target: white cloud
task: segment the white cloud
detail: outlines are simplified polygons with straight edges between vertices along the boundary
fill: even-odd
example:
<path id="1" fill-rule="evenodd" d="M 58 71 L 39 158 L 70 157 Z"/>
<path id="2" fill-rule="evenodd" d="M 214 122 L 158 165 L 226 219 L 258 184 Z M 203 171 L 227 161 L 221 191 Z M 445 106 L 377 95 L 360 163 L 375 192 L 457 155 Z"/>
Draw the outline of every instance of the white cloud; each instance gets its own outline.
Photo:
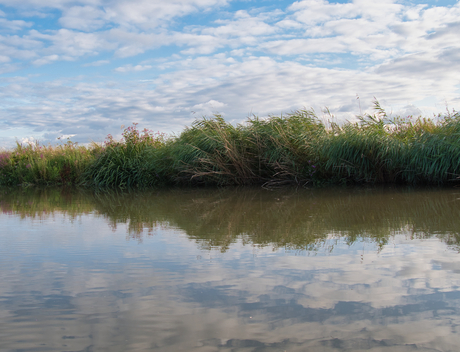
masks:
<path id="1" fill-rule="evenodd" d="M 57 140 L 61 140 L 63 141 L 67 139 L 69 139 L 75 136 L 75 134 L 66 134 L 62 135 L 56 138 Z"/>
<path id="2" fill-rule="evenodd" d="M 201 35 L 185 33 L 175 33 L 174 37 L 177 43 L 182 46 L 188 46 L 189 48 L 181 51 L 181 54 L 189 55 L 193 56 L 198 55 L 208 55 L 213 53 L 225 46 L 228 41 L 223 41 L 213 36 L 207 35 Z"/>
<path id="3" fill-rule="evenodd" d="M 9 31 L 18 31 L 32 26 L 33 25 L 31 22 L 27 22 L 22 20 L 8 20 L 1 18 L 0 19 L 0 28 L 2 27 L 8 30 Z"/>
<path id="4" fill-rule="evenodd" d="M 403 6 L 389 1 L 382 4 L 371 4 L 357 1 L 345 4 L 331 4 L 323 0 L 296 2 L 289 7 L 287 16 L 278 11 L 252 15 L 243 10 L 236 12 L 231 18 L 218 20 L 211 26 L 184 27 L 184 31 L 172 31 L 166 27 L 152 31 L 156 25 L 142 26 L 148 16 L 158 17 L 162 12 L 170 14 L 169 19 L 206 6 L 222 6 L 226 3 L 219 0 L 176 2 L 161 5 L 139 2 L 135 7 L 120 0 L 98 3 L 85 2 L 77 6 L 65 7 L 63 2 L 56 2 L 55 6 L 63 6 L 63 15 L 59 20 L 65 27 L 86 31 L 109 27 L 99 32 L 86 33 L 65 29 L 41 33 L 34 29 L 27 37 L 42 43 L 43 49 L 35 54 L 46 56 L 55 55 L 79 57 L 83 55 L 96 55 L 104 51 L 114 52 L 117 57 L 125 58 L 164 46 L 177 45 L 185 47 L 181 52 L 186 55 L 208 55 L 227 47 L 233 50 L 252 47 L 271 54 L 292 56 L 308 53 L 339 53 L 352 52 L 356 55 L 367 55 L 370 60 L 383 60 L 416 50 L 429 39 L 432 46 L 440 41 L 435 38 L 444 36 L 444 43 L 455 45 L 455 23 L 445 26 L 446 21 L 453 21 L 457 18 L 460 7 L 445 9 Z M 422 36 L 434 30 L 436 35 L 427 38 Z M 404 22 L 407 17 L 414 20 Z M 177 9 L 182 4 L 184 9 Z"/>
<path id="5" fill-rule="evenodd" d="M 423 112 L 430 112 L 436 107 L 420 101 L 447 102 L 453 107 L 459 100 L 458 85 L 452 72 L 459 71 L 460 47 L 458 40 L 460 4 L 451 7 L 415 5 L 393 1 L 374 3 L 358 0 L 343 4 L 330 3 L 324 0 L 307 0 L 295 2 L 287 8 L 270 11 L 254 6 L 250 9 L 224 13 L 212 12 L 229 4 L 224 0 L 177 0 L 165 2 L 114 0 L 49 1 L 27 0 L 20 2 L 0 0 L 0 4 L 16 7 L 19 12 L 28 10 L 32 16 L 45 16 L 58 27 L 49 29 L 33 24 L 34 17 L 25 20 L 15 18 L 11 28 L 23 30 L 19 35 L 0 35 L 0 72 L 6 73 L 26 68 L 40 75 L 43 68 L 59 67 L 61 60 L 76 65 L 80 78 L 60 80 L 58 74 L 39 85 L 25 83 L 18 94 L 3 89 L 0 94 L 8 103 L 4 120 L 36 127 L 32 112 L 35 108 L 49 124 L 39 127 L 45 130 L 55 122 L 59 122 L 53 132 L 66 127 L 65 118 L 82 119 L 79 136 L 91 130 L 91 138 L 96 139 L 98 128 L 90 128 L 92 115 L 98 121 L 117 121 L 128 111 L 143 122 L 153 115 L 166 130 L 179 130 L 193 119 L 189 114 L 201 107 L 208 113 L 218 110 L 234 121 L 242 120 L 251 112 L 259 114 L 279 113 L 302 107 L 314 106 L 318 111 L 326 105 L 344 119 L 352 118 L 355 94 L 359 94 L 366 108 L 375 96 L 397 111 L 411 104 Z M 115 61 L 117 68 L 101 69 L 98 78 L 85 74 L 86 67 L 101 66 Z M 196 15 L 201 19 L 206 11 L 212 19 L 191 25 L 181 16 Z M 130 81 L 130 75 L 142 71 L 146 73 L 143 81 Z M 210 101 L 219 102 L 217 109 L 205 106 Z M 5 14 L 0 20 L 9 24 L 10 14 Z M 59 91 L 58 87 L 65 84 L 66 88 Z M 89 63 L 79 64 L 78 59 Z"/>
<path id="6" fill-rule="evenodd" d="M 44 2 L 40 0 L 23 0 L 19 2 L 15 0 L 0 0 L 0 4 L 6 5 L 7 6 L 21 9 L 24 8 L 39 8 L 37 9 L 46 8 L 53 8 L 62 9 L 75 1 L 69 0 L 48 0 Z M 93 0 L 88 0 L 89 3 L 94 2 Z"/>
<path id="7" fill-rule="evenodd" d="M 124 58 L 134 56 L 143 53 L 147 50 L 157 48 L 171 43 L 171 37 L 163 33 L 134 33 L 122 29 L 116 28 L 117 29 L 112 29 L 100 35 L 110 44 L 111 43 L 113 48 L 116 48 L 114 54 L 118 57 Z M 106 48 L 110 50 L 111 48 Z"/>
<path id="8" fill-rule="evenodd" d="M 137 72 L 151 69 L 153 67 L 150 65 L 134 65 L 136 66 L 130 65 L 124 65 L 126 66 L 119 67 L 114 70 L 117 72 L 123 73 L 128 72 Z"/>
<path id="9" fill-rule="evenodd" d="M 103 19 L 105 16 L 105 12 L 102 10 L 94 7 L 88 6 L 73 6 L 65 10 L 62 17 L 58 20 L 63 27 L 73 29 L 88 31 L 96 30 L 102 27 L 107 22 Z"/>
<path id="10" fill-rule="evenodd" d="M 8 73 L 18 71 L 21 67 L 20 65 L 7 63 L 4 62 L 0 67 L 0 74 Z M 8 60 L 9 59 L 5 57 L 4 60 Z"/>
<path id="11" fill-rule="evenodd" d="M 77 57 L 85 55 L 97 55 L 100 51 L 114 49 L 115 45 L 109 42 L 102 37 L 94 33 L 85 33 L 77 32 L 65 29 L 61 29 L 51 34 L 44 34 L 34 30 L 31 33 L 31 38 L 36 39 L 40 39 L 46 42 L 52 43 L 41 51 L 45 53 L 61 54 L 69 56 Z"/>
<path id="12" fill-rule="evenodd" d="M 1 4 L 27 11 L 53 9 L 57 9 L 62 11 L 63 15 L 60 19 L 60 23 L 67 28 L 86 30 L 93 30 L 110 23 L 127 28 L 154 28 L 162 24 L 166 24 L 174 18 L 183 16 L 200 11 L 207 11 L 227 5 L 228 0 L 180 0 L 160 1 L 138 0 L 129 1 L 125 0 L 50 0 L 45 2 L 38 0 L 26 0 L 19 2 L 12 0 L 0 0 Z"/>
<path id="13" fill-rule="evenodd" d="M 294 18 L 299 22 L 309 25 L 314 25 L 320 23 L 322 23 L 335 18 L 354 18 L 358 16 L 358 12 L 354 3 L 338 4 L 332 4 L 324 0 L 303 0 L 295 2 L 290 6 L 289 5 L 288 10 L 294 12 Z"/>
<path id="14" fill-rule="evenodd" d="M 195 104 L 197 105 L 192 106 L 192 114 L 204 115 L 207 116 L 217 113 L 227 106 L 227 104 L 215 100 L 211 100 L 205 103 Z"/>
<path id="15" fill-rule="evenodd" d="M 217 27 L 210 27 L 204 28 L 201 32 L 202 34 L 225 38 L 230 37 L 240 37 L 268 35 L 275 33 L 276 29 L 270 25 L 264 22 L 263 18 L 259 18 L 251 16 L 245 11 L 241 10 L 234 14 L 234 20 L 220 20 L 216 21 Z"/>
<path id="16" fill-rule="evenodd" d="M 110 60 L 100 60 L 96 61 L 82 65 L 84 67 L 95 67 L 105 65 L 110 63 Z"/>
<path id="17" fill-rule="evenodd" d="M 144 29 L 156 27 L 173 19 L 179 17 L 202 10 L 209 10 L 216 7 L 227 5 L 227 0 L 174 0 L 165 2 L 161 2 L 145 0 L 138 0 L 134 3 L 130 1 L 113 1 L 109 2 L 110 5 L 105 7 L 107 15 L 112 21 L 125 27 L 139 26 Z"/>
<path id="18" fill-rule="evenodd" d="M 291 19 L 284 19 L 276 23 L 276 26 L 286 30 L 295 29 L 302 29 L 303 27 L 303 25 L 299 22 L 295 21 Z"/>
<path id="19" fill-rule="evenodd" d="M 33 138 L 35 137 L 24 137 L 26 138 L 21 138 L 20 143 L 24 145 L 32 145 L 36 143 L 37 141 L 37 140 Z"/>
<path id="20" fill-rule="evenodd" d="M 450 72 L 457 72 L 460 68 L 460 48 L 452 49 L 448 48 L 443 50 L 426 51 L 413 54 L 406 55 L 389 61 L 376 68 L 375 72 L 381 76 L 391 77 L 401 80 L 401 76 L 405 77 L 408 81 L 410 79 L 416 82 L 424 82 L 418 84 L 429 86 L 441 100 L 445 99 L 450 102 L 458 100 L 459 96 L 457 87 L 458 79 Z M 443 90 L 442 86 L 446 86 Z"/>
<path id="21" fill-rule="evenodd" d="M 320 39 L 310 38 L 308 39 L 299 39 L 283 40 L 271 41 L 261 44 L 258 48 L 268 53 L 283 56 L 293 56 L 308 53 L 345 53 L 350 46 L 336 38 L 322 38 Z"/>
<path id="22" fill-rule="evenodd" d="M 418 20 L 420 17 L 422 10 L 428 6 L 425 4 L 420 4 L 413 7 L 408 8 L 405 12 L 405 19 L 407 19 L 409 21 Z"/>
<path id="23" fill-rule="evenodd" d="M 24 126 L 36 130 L 52 139 L 62 134 L 76 134 L 75 140 L 86 143 L 90 140 L 101 141 L 109 133 L 116 134 L 120 125 L 128 125 L 135 120 L 142 127 L 169 132 L 179 132 L 197 116 L 220 112 L 231 122 L 243 122 L 250 113 L 262 116 L 285 113 L 295 109 L 313 107 L 321 117 L 321 109 L 327 106 L 338 120 L 352 119 L 360 112 L 355 95 L 359 94 L 363 111 L 371 107 L 374 95 L 388 111 L 403 111 L 410 102 L 432 97 L 443 107 L 446 100 L 450 106 L 455 106 L 455 85 L 459 83 L 447 72 L 442 76 L 426 76 L 423 86 L 417 77 L 407 76 L 396 73 L 361 72 L 313 67 L 293 62 L 279 62 L 267 57 L 253 57 L 239 61 L 221 54 L 212 57 L 181 60 L 170 63 L 169 72 L 162 74 L 152 81 L 146 76 L 145 82 L 104 83 L 93 83 L 57 81 L 36 85 L 26 80 L 15 86 L 9 83 L 0 88 L 0 99 L 8 102 L 3 111 L 3 126 L 17 128 Z M 419 104 L 417 110 L 428 116 L 437 111 L 431 105 Z M 149 65 L 119 67 L 119 70 L 126 72 L 147 69 Z"/>
<path id="24" fill-rule="evenodd" d="M 39 41 L 33 40 L 26 38 L 22 38 L 16 35 L 12 36 L 4 36 L 0 35 L 0 51 L 4 57 L 8 57 L 10 59 L 16 59 L 26 61 L 33 59 L 38 56 L 36 52 L 41 46 L 43 44 Z"/>
<path id="25" fill-rule="evenodd" d="M 60 59 L 61 57 L 58 55 L 54 54 L 52 55 L 46 56 L 36 60 L 32 62 L 35 65 L 39 66 L 51 63 L 56 61 Z"/>
<path id="26" fill-rule="evenodd" d="M 24 38 L 40 41 L 43 47 L 41 51 L 36 50 L 36 55 L 45 57 L 35 62 L 48 62 L 50 56 L 58 55 L 62 58 L 75 57 L 80 57 L 84 55 L 96 55 L 104 51 L 114 51 L 117 57 L 130 57 L 161 46 L 173 43 L 174 37 L 170 35 L 166 36 L 162 31 L 154 33 L 152 31 L 161 24 L 168 25 L 173 18 L 226 5 L 226 0 L 180 0 L 164 2 L 153 2 L 145 0 L 139 0 L 134 3 L 121 0 L 95 1 L 81 1 L 76 3 L 68 1 L 41 2 L 32 0 L 21 2 L 21 5 L 4 0 L 0 3 L 12 6 L 16 5 L 20 8 L 28 6 L 29 10 L 35 9 L 42 10 L 49 8 L 56 8 L 63 12 L 58 22 L 64 27 L 53 31 L 32 29 Z M 31 22 L 19 21 L 7 21 L 1 18 L 0 27 L 3 21 L 10 29 L 19 29 L 19 26 L 30 26 Z M 97 30 L 104 27 L 104 31 L 89 33 L 81 33 L 80 31 L 90 32 Z M 74 6 L 68 6 L 71 2 Z"/>

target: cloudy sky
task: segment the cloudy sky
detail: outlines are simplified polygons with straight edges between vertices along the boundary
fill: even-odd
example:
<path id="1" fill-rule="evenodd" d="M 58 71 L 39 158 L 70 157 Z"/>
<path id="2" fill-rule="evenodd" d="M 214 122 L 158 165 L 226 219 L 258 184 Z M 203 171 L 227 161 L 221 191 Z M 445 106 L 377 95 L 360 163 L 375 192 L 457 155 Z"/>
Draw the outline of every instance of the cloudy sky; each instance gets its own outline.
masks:
<path id="1" fill-rule="evenodd" d="M 460 2 L 451 0 L 379 0 L 328 1 L 324 0 L 42 0 L 0 0 L 0 147 L 13 146 L 15 142 L 36 139 L 43 143 L 55 143 L 58 136 L 69 136 L 79 142 L 102 141 L 107 134 L 120 135 L 120 126 L 136 122 L 143 127 L 157 131 L 178 133 L 197 118 L 218 112 L 233 123 L 242 122 L 249 116 L 287 113 L 296 109 L 313 107 L 320 117 L 326 106 L 339 121 L 351 119 L 372 106 L 374 96 L 393 114 L 429 116 L 460 106 Z"/>

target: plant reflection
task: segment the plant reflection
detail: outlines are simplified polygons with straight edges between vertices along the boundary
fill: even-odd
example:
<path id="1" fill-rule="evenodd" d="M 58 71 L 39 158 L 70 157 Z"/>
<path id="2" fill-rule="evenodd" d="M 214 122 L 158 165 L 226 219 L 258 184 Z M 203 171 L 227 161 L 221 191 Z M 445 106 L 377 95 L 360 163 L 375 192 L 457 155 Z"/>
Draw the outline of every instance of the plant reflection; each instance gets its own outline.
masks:
<path id="1" fill-rule="evenodd" d="M 377 244 L 381 249 L 394 234 L 404 234 L 413 238 L 426 238 L 435 236 L 458 251 L 460 242 L 460 193 L 454 189 L 364 188 L 341 188 L 308 190 L 282 189 L 271 191 L 250 188 L 214 189 L 173 189 L 144 192 L 134 191 L 115 191 L 99 193 L 87 190 L 66 188 L 56 189 L 1 189 L 0 194 L 0 206 L 3 213 L 20 214 L 22 218 L 45 218 L 56 212 L 65 212 L 71 219 L 92 212 L 97 215 L 106 217 L 113 230 L 120 224 L 127 224 L 129 237 L 141 241 L 144 236 L 152 235 L 160 228 L 177 228 L 182 230 L 203 249 L 219 248 L 223 253 L 236 241 L 257 246 L 271 246 L 276 249 L 315 251 L 325 247 L 332 250 L 330 239 L 341 238 L 350 245 L 359 241 L 368 241 Z"/>

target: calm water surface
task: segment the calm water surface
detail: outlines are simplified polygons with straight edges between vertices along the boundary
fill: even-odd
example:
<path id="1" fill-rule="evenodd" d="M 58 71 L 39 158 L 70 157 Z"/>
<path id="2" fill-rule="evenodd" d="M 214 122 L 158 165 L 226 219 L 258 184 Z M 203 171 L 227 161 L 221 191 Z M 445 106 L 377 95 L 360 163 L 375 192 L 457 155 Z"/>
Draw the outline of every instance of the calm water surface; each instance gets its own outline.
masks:
<path id="1" fill-rule="evenodd" d="M 197 190 L 174 190 L 122 193 L 98 193 L 66 189 L 0 190 L 0 351 L 336 351 L 459 351 L 460 340 L 460 189 L 338 189 L 325 190 L 286 189 L 271 191 L 257 189 Z"/>

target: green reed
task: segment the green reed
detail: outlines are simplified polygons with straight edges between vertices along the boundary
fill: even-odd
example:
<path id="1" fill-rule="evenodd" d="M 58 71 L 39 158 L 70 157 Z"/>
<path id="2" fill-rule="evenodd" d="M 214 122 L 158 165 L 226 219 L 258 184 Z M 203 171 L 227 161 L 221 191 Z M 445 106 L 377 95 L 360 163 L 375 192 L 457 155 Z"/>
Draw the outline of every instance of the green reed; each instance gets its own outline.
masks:
<path id="1" fill-rule="evenodd" d="M 361 116 L 359 123 L 334 126 L 322 143 L 322 155 L 325 161 L 325 168 L 344 182 L 363 183 L 445 184 L 458 181 L 460 176 L 460 114 L 455 112 L 444 116 L 438 116 L 438 121 L 414 117 L 389 119 L 376 101 L 377 114 Z"/>
<path id="2" fill-rule="evenodd" d="M 376 101 L 375 113 L 360 116 L 358 122 L 352 123 L 325 125 L 312 110 L 299 110 L 286 115 L 269 117 L 265 119 L 252 117 L 242 124 L 233 125 L 225 121 L 220 115 L 199 119 L 177 136 L 170 137 L 147 130 L 140 132 L 135 124 L 125 129 L 121 140 L 116 142 L 110 134 L 102 145 L 94 144 L 85 148 L 71 142 L 57 146 L 19 145 L 13 150 L 0 153 L 0 184 L 6 185 L 27 184 L 79 184 L 88 186 L 129 188 L 168 185 L 263 185 L 271 188 L 288 184 L 307 185 L 378 183 L 427 184 L 445 185 L 460 181 L 460 114 L 454 111 L 431 119 L 408 117 L 390 118 Z"/>
<path id="3" fill-rule="evenodd" d="M 224 120 L 221 116 L 217 115 L 210 119 L 197 120 L 191 127 L 186 129 L 175 141 L 171 156 L 175 162 L 173 168 L 178 174 L 174 179 L 180 182 L 190 182 L 196 184 L 238 185 L 258 184 L 275 185 L 290 183 L 305 183 L 314 179 L 313 175 L 316 171 L 315 163 L 318 158 L 313 141 L 318 139 L 318 136 L 325 133 L 325 128 L 311 111 L 302 110 L 288 115 L 279 117 L 273 116 L 267 119 L 249 118 L 247 123 L 234 126 Z"/>
<path id="4" fill-rule="evenodd" d="M 98 156 L 82 175 L 82 181 L 85 185 L 89 185 L 99 187 L 109 187 L 113 186 L 122 188 L 139 187 L 149 187 L 156 186 L 163 183 L 165 178 L 160 169 L 162 162 L 161 150 L 167 145 L 164 135 L 159 133 L 155 135 L 152 131 L 145 129 L 141 132 L 139 132 L 135 123 L 124 130 L 122 141 L 115 141 L 111 135 L 108 136 L 101 151 Z M 94 148 L 99 147 L 95 144 Z"/>
<path id="5" fill-rule="evenodd" d="M 246 184 L 263 184 L 270 188 L 286 184 L 310 185 L 356 183 L 444 184 L 460 181 L 460 115 L 454 112 L 443 116 L 438 116 L 436 120 L 410 117 L 390 119 L 376 101 L 376 113 L 359 117 L 358 123 L 332 124 L 328 129 L 312 111 L 302 110 L 281 117 L 273 116 L 267 119 L 250 118 L 246 123 L 234 126 L 226 122 L 219 116 L 209 119 L 198 120 L 174 141 L 175 152 L 170 155 L 175 162 L 173 169 L 177 176 L 171 177 L 176 181 L 200 184 L 237 185 Z"/>
<path id="6" fill-rule="evenodd" d="M 45 185 L 58 184 L 74 184 L 78 183 L 80 176 L 94 160 L 97 149 L 94 148 L 90 149 L 79 146 L 75 143 L 68 141 L 67 143 L 55 146 L 41 146 L 37 143 L 31 143 L 24 145 L 18 143 L 15 149 L 11 151 L 5 151 L 0 154 L 0 185 L 6 185 L 29 184 L 41 184 Z"/>

